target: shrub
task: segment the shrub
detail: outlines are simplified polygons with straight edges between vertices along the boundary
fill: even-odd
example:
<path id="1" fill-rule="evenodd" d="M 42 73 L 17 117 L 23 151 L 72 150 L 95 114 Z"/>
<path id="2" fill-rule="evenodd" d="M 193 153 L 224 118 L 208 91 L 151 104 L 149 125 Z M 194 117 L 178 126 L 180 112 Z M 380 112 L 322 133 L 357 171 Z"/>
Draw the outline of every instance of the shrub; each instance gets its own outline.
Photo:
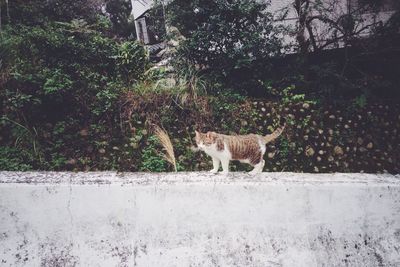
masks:
<path id="1" fill-rule="evenodd" d="M 35 0 L 14 0 L 9 2 L 9 12 L 13 23 L 23 23 L 29 25 L 35 25 L 44 23 L 50 20 L 64 21 L 68 22 L 75 18 L 84 19 L 90 22 L 95 22 L 97 14 L 101 13 L 102 1 L 98 0 L 53 0 L 49 1 Z M 0 3 L 4 3 L 6 1 L 1 1 Z"/>
<path id="2" fill-rule="evenodd" d="M 215 1 L 191 1 L 175 0 L 170 3 L 168 7 L 171 24 L 178 27 L 186 39 L 181 43 L 177 53 L 179 61 L 175 63 L 182 68 L 187 68 L 186 64 L 195 65 L 208 70 L 230 86 L 243 91 L 251 91 L 260 77 L 265 77 L 271 67 L 271 58 L 278 56 L 282 48 L 281 41 L 278 34 L 279 30 L 273 23 L 273 16 L 268 11 L 268 4 L 254 0 L 238 1 L 219 0 Z"/>
<path id="3" fill-rule="evenodd" d="M 90 146 L 89 153 L 93 153 L 93 145 L 98 138 L 122 138 L 119 126 L 119 100 L 122 92 L 141 79 L 147 65 L 147 58 L 144 48 L 137 43 L 111 37 L 107 31 L 111 24 L 107 18 L 96 14 L 96 21 L 92 23 L 82 19 L 74 19 L 69 22 L 42 21 L 23 24 L 7 25 L 3 26 L 0 41 L 0 103 L 2 115 L 0 122 L 1 132 L 0 145 L 9 149 L 1 154 L 0 169 L 23 170 L 30 168 L 55 170 L 76 168 L 78 164 L 87 164 L 94 156 L 86 157 L 80 162 L 79 156 L 88 152 L 84 149 Z M 88 125 L 93 125 L 107 129 L 93 136 L 93 142 L 88 140 Z M 104 159 L 97 166 L 109 166 L 109 159 Z M 114 161 L 119 158 L 114 155 L 109 155 Z M 11 158 L 7 166 L 7 157 Z M 37 11 L 36 16 L 42 14 Z"/>
<path id="4" fill-rule="evenodd" d="M 165 159 L 157 152 L 156 147 L 158 143 L 157 137 L 155 136 L 151 136 L 148 140 L 148 145 L 143 149 L 140 168 L 139 169 L 140 171 L 161 172 L 166 171 L 167 165 Z"/>
<path id="5" fill-rule="evenodd" d="M 121 72 L 128 82 L 131 83 L 142 78 L 143 75 L 148 66 L 148 58 L 145 50 L 143 46 L 138 43 L 134 41 L 127 41 L 122 43 L 118 48 L 117 62 L 116 62 L 119 67 Z"/>
<path id="6" fill-rule="evenodd" d="M 23 152 L 22 151 L 12 147 L 2 146 L 0 148 L 0 170 L 13 171 L 25 171 L 32 170 L 33 168 L 29 163 L 31 160 L 29 156 L 31 156 L 30 155 Z"/>
<path id="7" fill-rule="evenodd" d="M 9 41 L 15 44 L 12 50 L 14 57 L 14 64 L 8 64 L 8 70 L 10 74 L 7 80 L 3 81 L 5 90 L 0 93 L 0 97 L 4 106 L 9 106 L 10 110 L 25 116 L 29 120 L 37 121 L 39 119 L 61 119 L 66 116 L 72 116 L 83 113 L 89 115 L 99 115 L 108 110 L 115 104 L 121 89 L 142 76 L 147 64 L 147 58 L 143 47 L 135 42 L 124 42 L 120 43 L 96 31 L 91 30 L 89 25 L 83 22 L 75 21 L 69 23 L 50 23 L 44 26 L 27 27 L 21 25 L 17 27 L 7 29 L 4 34 Z M 54 112 L 50 113 L 47 111 L 54 108 Z"/>

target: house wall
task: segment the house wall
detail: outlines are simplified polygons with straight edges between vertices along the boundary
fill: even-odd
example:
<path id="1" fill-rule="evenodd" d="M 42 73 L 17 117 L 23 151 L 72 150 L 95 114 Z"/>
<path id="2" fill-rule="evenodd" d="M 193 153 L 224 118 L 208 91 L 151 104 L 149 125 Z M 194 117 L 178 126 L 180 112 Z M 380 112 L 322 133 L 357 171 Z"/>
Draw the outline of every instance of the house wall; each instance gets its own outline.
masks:
<path id="1" fill-rule="evenodd" d="M 137 40 L 138 40 L 144 44 L 148 44 L 150 41 L 146 23 L 146 21 L 145 17 L 143 17 L 136 20 L 135 21 L 136 32 L 137 36 Z"/>
<path id="2" fill-rule="evenodd" d="M 271 0 L 271 11 L 277 15 L 279 15 L 283 10 L 287 10 L 288 12 L 285 20 L 281 22 L 276 22 L 284 25 L 292 30 L 296 29 L 298 18 L 297 14 L 293 6 L 293 0 L 281 0 L 283 1 Z M 325 1 L 321 1 L 321 3 L 326 9 L 331 8 L 331 12 L 327 13 L 328 17 L 335 21 L 349 12 L 349 8 L 357 8 L 355 2 L 359 0 L 329 0 Z M 373 13 L 365 13 L 362 17 L 363 21 L 357 23 L 356 31 L 374 22 L 380 21 L 384 23 L 390 18 L 394 11 L 390 10 L 390 2 L 394 0 L 385 0 L 383 11 L 379 12 L 376 17 Z M 331 36 L 333 31 L 331 26 L 318 20 L 314 20 L 312 24 L 313 30 L 316 35 L 316 41 L 317 45 L 323 45 Z M 285 45 L 296 45 L 296 40 L 295 36 L 290 36 L 286 34 L 283 37 Z M 360 36 L 368 36 L 371 32 L 371 28 L 368 28 L 360 33 Z M 317 11 L 313 11 L 310 15 L 313 16 L 321 14 Z M 306 30 L 305 38 L 310 38 Z M 343 41 L 338 45 L 343 47 Z M 333 45 L 326 47 L 329 48 L 334 48 Z M 332 3 L 336 3 L 333 6 Z"/>
<path id="3" fill-rule="evenodd" d="M 278 16 L 284 10 L 288 11 L 286 19 L 277 23 L 281 24 L 293 30 L 296 28 L 297 20 L 297 14 L 293 7 L 293 0 L 272 0 L 271 2 L 270 11 L 274 13 Z M 335 3 L 332 8 L 332 12 L 330 12 L 331 18 L 335 20 L 348 13 L 349 7 L 353 8 L 357 6 L 356 0 L 328 0 L 320 2 L 326 7 L 331 6 L 333 2 Z M 396 0 L 384 0 L 385 2 L 383 11 L 376 16 L 371 13 L 363 15 L 364 21 L 358 24 L 358 30 L 374 21 L 379 21 L 386 22 L 394 12 L 390 10 L 391 3 Z M 320 45 L 324 44 L 327 39 L 332 35 L 332 28 L 327 24 L 317 20 L 312 24 L 315 34 L 316 32 L 316 43 Z M 152 4 L 153 0 L 142 0 L 146 3 L 145 6 L 140 2 L 134 1 L 133 9 L 141 10 L 141 11 L 149 9 Z M 285 45 L 295 45 L 296 43 L 295 35 L 284 34 L 282 37 Z M 370 33 L 370 29 L 366 29 L 360 33 L 360 36 L 368 36 Z M 313 12 L 312 15 L 317 15 L 319 12 Z M 326 47 L 329 48 L 333 48 L 333 45 Z M 342 46 L 343 42 L 338 45 Z M 306 37 L 308 38 L 308 34 L 306 33 Z M 167 4 L 168 0 L 165 1 Z"/>

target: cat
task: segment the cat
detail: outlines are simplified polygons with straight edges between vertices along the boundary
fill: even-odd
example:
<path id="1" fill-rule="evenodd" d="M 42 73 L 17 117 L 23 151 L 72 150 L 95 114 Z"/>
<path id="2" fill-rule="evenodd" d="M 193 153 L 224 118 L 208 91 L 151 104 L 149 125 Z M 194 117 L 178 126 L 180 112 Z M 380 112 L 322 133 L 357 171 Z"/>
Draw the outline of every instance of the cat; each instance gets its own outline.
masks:
<path id="1" fill-rule="evenodd" d="M 223 173 L 225 174 L 229 172 L 229 162 L 232 160 L 238 160 L 241 162 L 250 164 L 255 167 L 249 174 L 256 174 L 261 173 L 265 164 L 263 157 L 266 151 L 266 144 L 274 140 L 281 135 L 286 125 L 286 119 L 281 118 L 279 127 L 272 133 L 264 136 L 255 134 L 241 135 L 226 135 L 213 132 L 202 133 L 195 130 L 196 135 L 195 139 L 199 150 L 203 151 L 207 154 L 212 157 L 213 165 L 213 169 L 209 171 L 212 173 L 217 173 L 221 162 L 222 165 Z"/>

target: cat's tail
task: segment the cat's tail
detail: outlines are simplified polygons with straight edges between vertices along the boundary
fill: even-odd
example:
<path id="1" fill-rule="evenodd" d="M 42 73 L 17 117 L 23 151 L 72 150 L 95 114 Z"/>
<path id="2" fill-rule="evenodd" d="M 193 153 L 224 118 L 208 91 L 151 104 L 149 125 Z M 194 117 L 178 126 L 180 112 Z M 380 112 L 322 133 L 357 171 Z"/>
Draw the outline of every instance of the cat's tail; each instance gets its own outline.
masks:
<path id="1" fill-rule="evenodd" d="M 280 120 L 280 124 L 278 128 L 272 133 L 264 136 L 264 140 L 267 144 L 268 143 L 272 141 L 279 137 L 282 133 L 286 125 L 286 120 L 285 118 L 281 118 Z"/>

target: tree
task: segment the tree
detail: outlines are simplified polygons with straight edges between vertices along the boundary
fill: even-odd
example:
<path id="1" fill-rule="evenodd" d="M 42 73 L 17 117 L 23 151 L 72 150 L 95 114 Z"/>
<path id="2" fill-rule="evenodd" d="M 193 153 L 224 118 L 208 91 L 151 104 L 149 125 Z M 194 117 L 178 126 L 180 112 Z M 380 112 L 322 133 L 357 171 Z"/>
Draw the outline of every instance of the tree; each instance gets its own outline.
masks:
<path id="1" fill-rule="evenodd" d="M 326 48 L 330 48 L 345 47 L 351 45 L 352 41 L 359 39 L 363 35 L 369 34 L 382 23 L 377 17 L 381 9 L 384 5 L 384 1 L 360 0 L 356 0 L 345 2 L 338 0 L 319 1 L 307 0 L 295 0 L 286 8 L 290 9 L 293 8 L 297 14 L 298 20 L 295 29 L 295 34 L 299 52 L 303 54 L 309 52 L 315 52 L 320 51 Z"/>
<path id="2" fill-rule="evenodd" d="M 132 8 L 131 0 L 106 0 L 106 11 L 109 15 L 115 32 L 124 37 L 135 36 L 135 31 L 134 22 L 131 16 Z"/>
<path id="3" fill-rule="evenodd" d="M 166 24 L 164 10 L 164 4 L 159 0 L 155 0 L 152 7 L 148 12 L 147 16 L 146 17 L 146 25 L 148 30 L 154 37 L 156 42 L 164 41 L 166 38 Z"/>
<path id="4" fill-rule="evenodd" d="M 282 48 L 280 39 L 277 34 L 278 30 L 273 21 L 273 16 L 268 10 L 268 3 L 252 0 L 196 0 L 192 1 L 180 0 L 174 0 L 167 7 L 167 13 L 171 26 L 176 26 L 186 38 L 178 50 L 178 57 L 188 63 L 210 71 L 222 77 L 234 87 L 243 87 L 243 81 L 250 82 L 256 82 L 262 75 L 265 79 L 265 74 L 271 65 L 270 59 L 280 54 Z"/>
<path id="5" fill-rule="evenodd" d="M 92 23 L 96 21 L 97 15 L 101 14 L 101 10 L 104 0 L 50 0 L 46 1 L 38 0 L 18 0 L 8 1 L 8 0 L 4 2 L 7 8 L 7 22 L 14 23 L 22 23 L 31 25 L 34 24 L 41 24 L 49 20 L 55 21 L 68 22 L 74 19 L 85 19 L 87 22 Z M 0 1 L 1 4 L 4 1 Z"/>
<path id="6" fill-rule="evenodd" d="M 297 16 L 297 21 L 292 33 L 296 40 L 295 50 L 298 54 L 298 74 L 300 83 L 303 88 L 327 92 L 332 95 L 338 96 L 340 91 L 348 93 L 353 91 L 369 90 L 372 86 L 366 89 L 366 84 L 375 84 L 375 88 L 382 88 L 383 81 L 371 81 L 373 77 L 382 77 L 376 70 L 376 66 L 380 63 L 380 69 L 387 69 L 387 61 L 399 56 L 398 49 L 394 49 L 398 44 L 399 28 L 396 24 L 398 11 L 393 12 L 391 18 L 386 21 L 382 19 L 380 11 L 384 8 L 393 8 L 397 1 L 353 0 L 348 1 L 334 0 L 321 1 L 315 0 L 293 0 L 284 12 L 294 11 Z M 385 77 L 385 85 L 392 78 Z"/>

